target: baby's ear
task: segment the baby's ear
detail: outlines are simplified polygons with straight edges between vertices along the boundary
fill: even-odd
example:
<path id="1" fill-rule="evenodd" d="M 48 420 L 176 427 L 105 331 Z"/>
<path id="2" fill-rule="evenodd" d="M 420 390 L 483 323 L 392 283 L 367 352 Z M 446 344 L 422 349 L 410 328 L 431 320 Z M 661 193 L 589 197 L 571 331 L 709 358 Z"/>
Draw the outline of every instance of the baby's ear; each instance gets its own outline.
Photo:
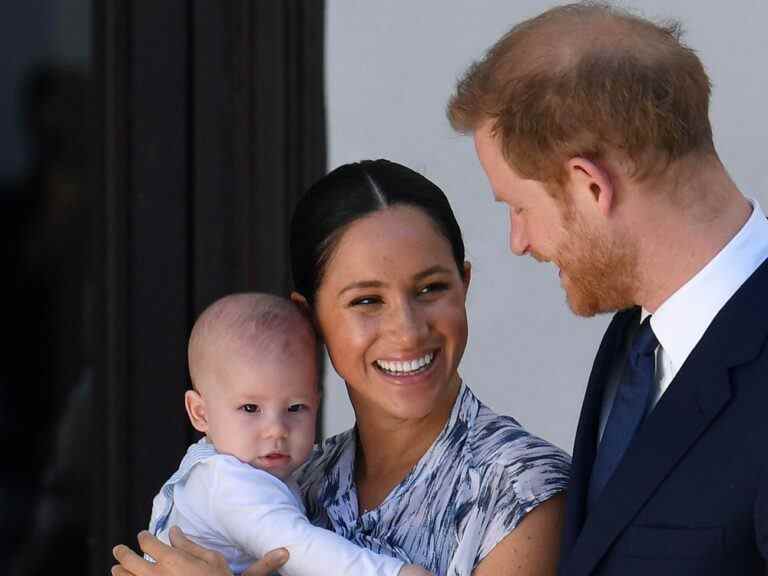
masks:
<path id="1" fill-rule="evenodd" d="M 204 400 L 200 394 L 194 390 L 188 390 L 185 394 L 185 407 L 193 427 L 200 432 L 205 433 L 208 431 L 208 426 Z"/>
<path id="2" fill-rule="evenodd" d="M 289 299 L 295 304 L 304 312 L 309 316 L 309 305 L 307 299 L 301 294 L 295 291 L 291 291 Z"/>

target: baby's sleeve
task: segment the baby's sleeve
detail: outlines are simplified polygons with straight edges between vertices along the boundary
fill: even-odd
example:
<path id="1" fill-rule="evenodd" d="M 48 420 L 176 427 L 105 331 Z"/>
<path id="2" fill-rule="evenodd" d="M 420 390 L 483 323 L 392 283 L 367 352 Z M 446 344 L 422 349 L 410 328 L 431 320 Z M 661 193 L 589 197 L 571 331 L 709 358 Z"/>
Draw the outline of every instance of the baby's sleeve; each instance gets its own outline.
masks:
<path id="1" fill-rule="evenodd" d="M 268 473 L 243 464 L 231 457 L 218 461 L 210 496 L 210 509 L 225 538 L 255 558 L 261 557 L 268 551 L 282 547 L 287 548 L 291 557 L 280 571 L 285 576 L 325 576 L 332 575 L 367 576 L 396 576 L 403 565 L 402 561 L 378 554 L 358 546 L 332 532 L 312 525 L 302 511 L 297 498 L 285 484 Z"/>

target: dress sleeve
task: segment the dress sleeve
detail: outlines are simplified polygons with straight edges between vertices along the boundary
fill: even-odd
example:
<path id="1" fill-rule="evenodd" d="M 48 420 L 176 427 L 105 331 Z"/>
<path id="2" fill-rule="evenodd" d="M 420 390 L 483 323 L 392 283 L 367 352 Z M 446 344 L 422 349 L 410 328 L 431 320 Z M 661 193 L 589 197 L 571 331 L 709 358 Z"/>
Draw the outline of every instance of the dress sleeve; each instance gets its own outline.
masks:
<path id="1" fill-rule="evenodd" d="M 331 574 L 344 574 L 366 576 L 396 576 L 403 565 L 402 561 L 381 555 L 357 546 L 333 532 L 312 525 L 302 511 L 296 497 L 284 483 L 267 473 L 230 459 L 219 461 L 210 491 L 210 509 L 215 520 L 228 540 L 257 559 L 275 548 L 286 547 L 291 557 L 281 571 L 284 576 L 327 576 Z"/>
<path id="2" fill-rule="evenodd" d="M 570 462 L 568 455 L 555 447 L 534 437 L 529 437 L 530 442 L 525 448 L 521 456 L 509 459 L 502 458 L 487 467 L 479 483 L 479 493 L 477 497 L 477 506 L 484 514 L 484 532 L 477 551 L 475 564 L 479 563 L 494 547 L 516 527 L 529 511 L 550 498 L 566 490 L 569 478 Z"/>

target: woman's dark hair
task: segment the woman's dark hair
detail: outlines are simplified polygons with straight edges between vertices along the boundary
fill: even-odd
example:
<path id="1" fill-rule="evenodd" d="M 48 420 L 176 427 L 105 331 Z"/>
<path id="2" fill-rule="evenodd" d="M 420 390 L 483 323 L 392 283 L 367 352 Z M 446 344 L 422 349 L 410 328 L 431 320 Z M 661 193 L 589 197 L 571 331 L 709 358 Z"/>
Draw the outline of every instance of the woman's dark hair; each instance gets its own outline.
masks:
<path id="1" fill-rule="evenodd" d="M 464 246 L 461 231 L 448 201 L 441 189 L 422 175 L 400 164 L 381 159 L 342 165 L 312 185 L 300 199 L 293 213 L 290 235 L 290 250 L 294 289 L 312 303 L 323 278 L 326 266 L 346 228 L 355 221 L 375 212 L 391 206 L 404 205 L 421 209 L 433 222 L 440 233 L 449 241 L 459 273 L 464 276 Z"/>

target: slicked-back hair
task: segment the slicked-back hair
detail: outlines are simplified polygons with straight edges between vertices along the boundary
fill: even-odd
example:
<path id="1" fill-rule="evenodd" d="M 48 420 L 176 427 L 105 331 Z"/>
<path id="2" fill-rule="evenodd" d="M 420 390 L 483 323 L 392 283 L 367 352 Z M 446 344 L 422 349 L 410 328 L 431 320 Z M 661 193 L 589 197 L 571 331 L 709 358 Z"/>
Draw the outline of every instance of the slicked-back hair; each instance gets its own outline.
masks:
<path id="1" fill-rule="evenodd" d="M 629 175 L 639 180 L 659 174 L 668 164 L 691 154 L 715 154 L 709 117 L 710 81 L 698 56 L 681 41 L 681 27 L 675 22 L 657 24 L 605 3 L 584 2 L 557 7 L 514 27 L 491 48 L 482 59 L 471 66 L 459 82 L 446 111 L 455 130 L 470 133 L 488 121 L 508 163 L 521 177 L 560 184 L 566 182 L 565 162 L 578 156 L 600 163 L 613 151 L 629 162 Z"/>
<path id="2" fill-rule="evenodd" d="M 328 263 L 344 231 L 354 222 L 377 211 L 400 205 L 421 209 L 429 218 L 438 232 L 448 240 L 460 275 L 464 277 L 464 261 L 465 251 L 461 231 L 446 196 L 438 186 L 420 174 L 404 166 L 387 160 L 380 159 L 342 165 L 312 185 L 299 201 L 294 211 L 291 224 L 290 249 L 294 289 L 312 304 Z"/>

